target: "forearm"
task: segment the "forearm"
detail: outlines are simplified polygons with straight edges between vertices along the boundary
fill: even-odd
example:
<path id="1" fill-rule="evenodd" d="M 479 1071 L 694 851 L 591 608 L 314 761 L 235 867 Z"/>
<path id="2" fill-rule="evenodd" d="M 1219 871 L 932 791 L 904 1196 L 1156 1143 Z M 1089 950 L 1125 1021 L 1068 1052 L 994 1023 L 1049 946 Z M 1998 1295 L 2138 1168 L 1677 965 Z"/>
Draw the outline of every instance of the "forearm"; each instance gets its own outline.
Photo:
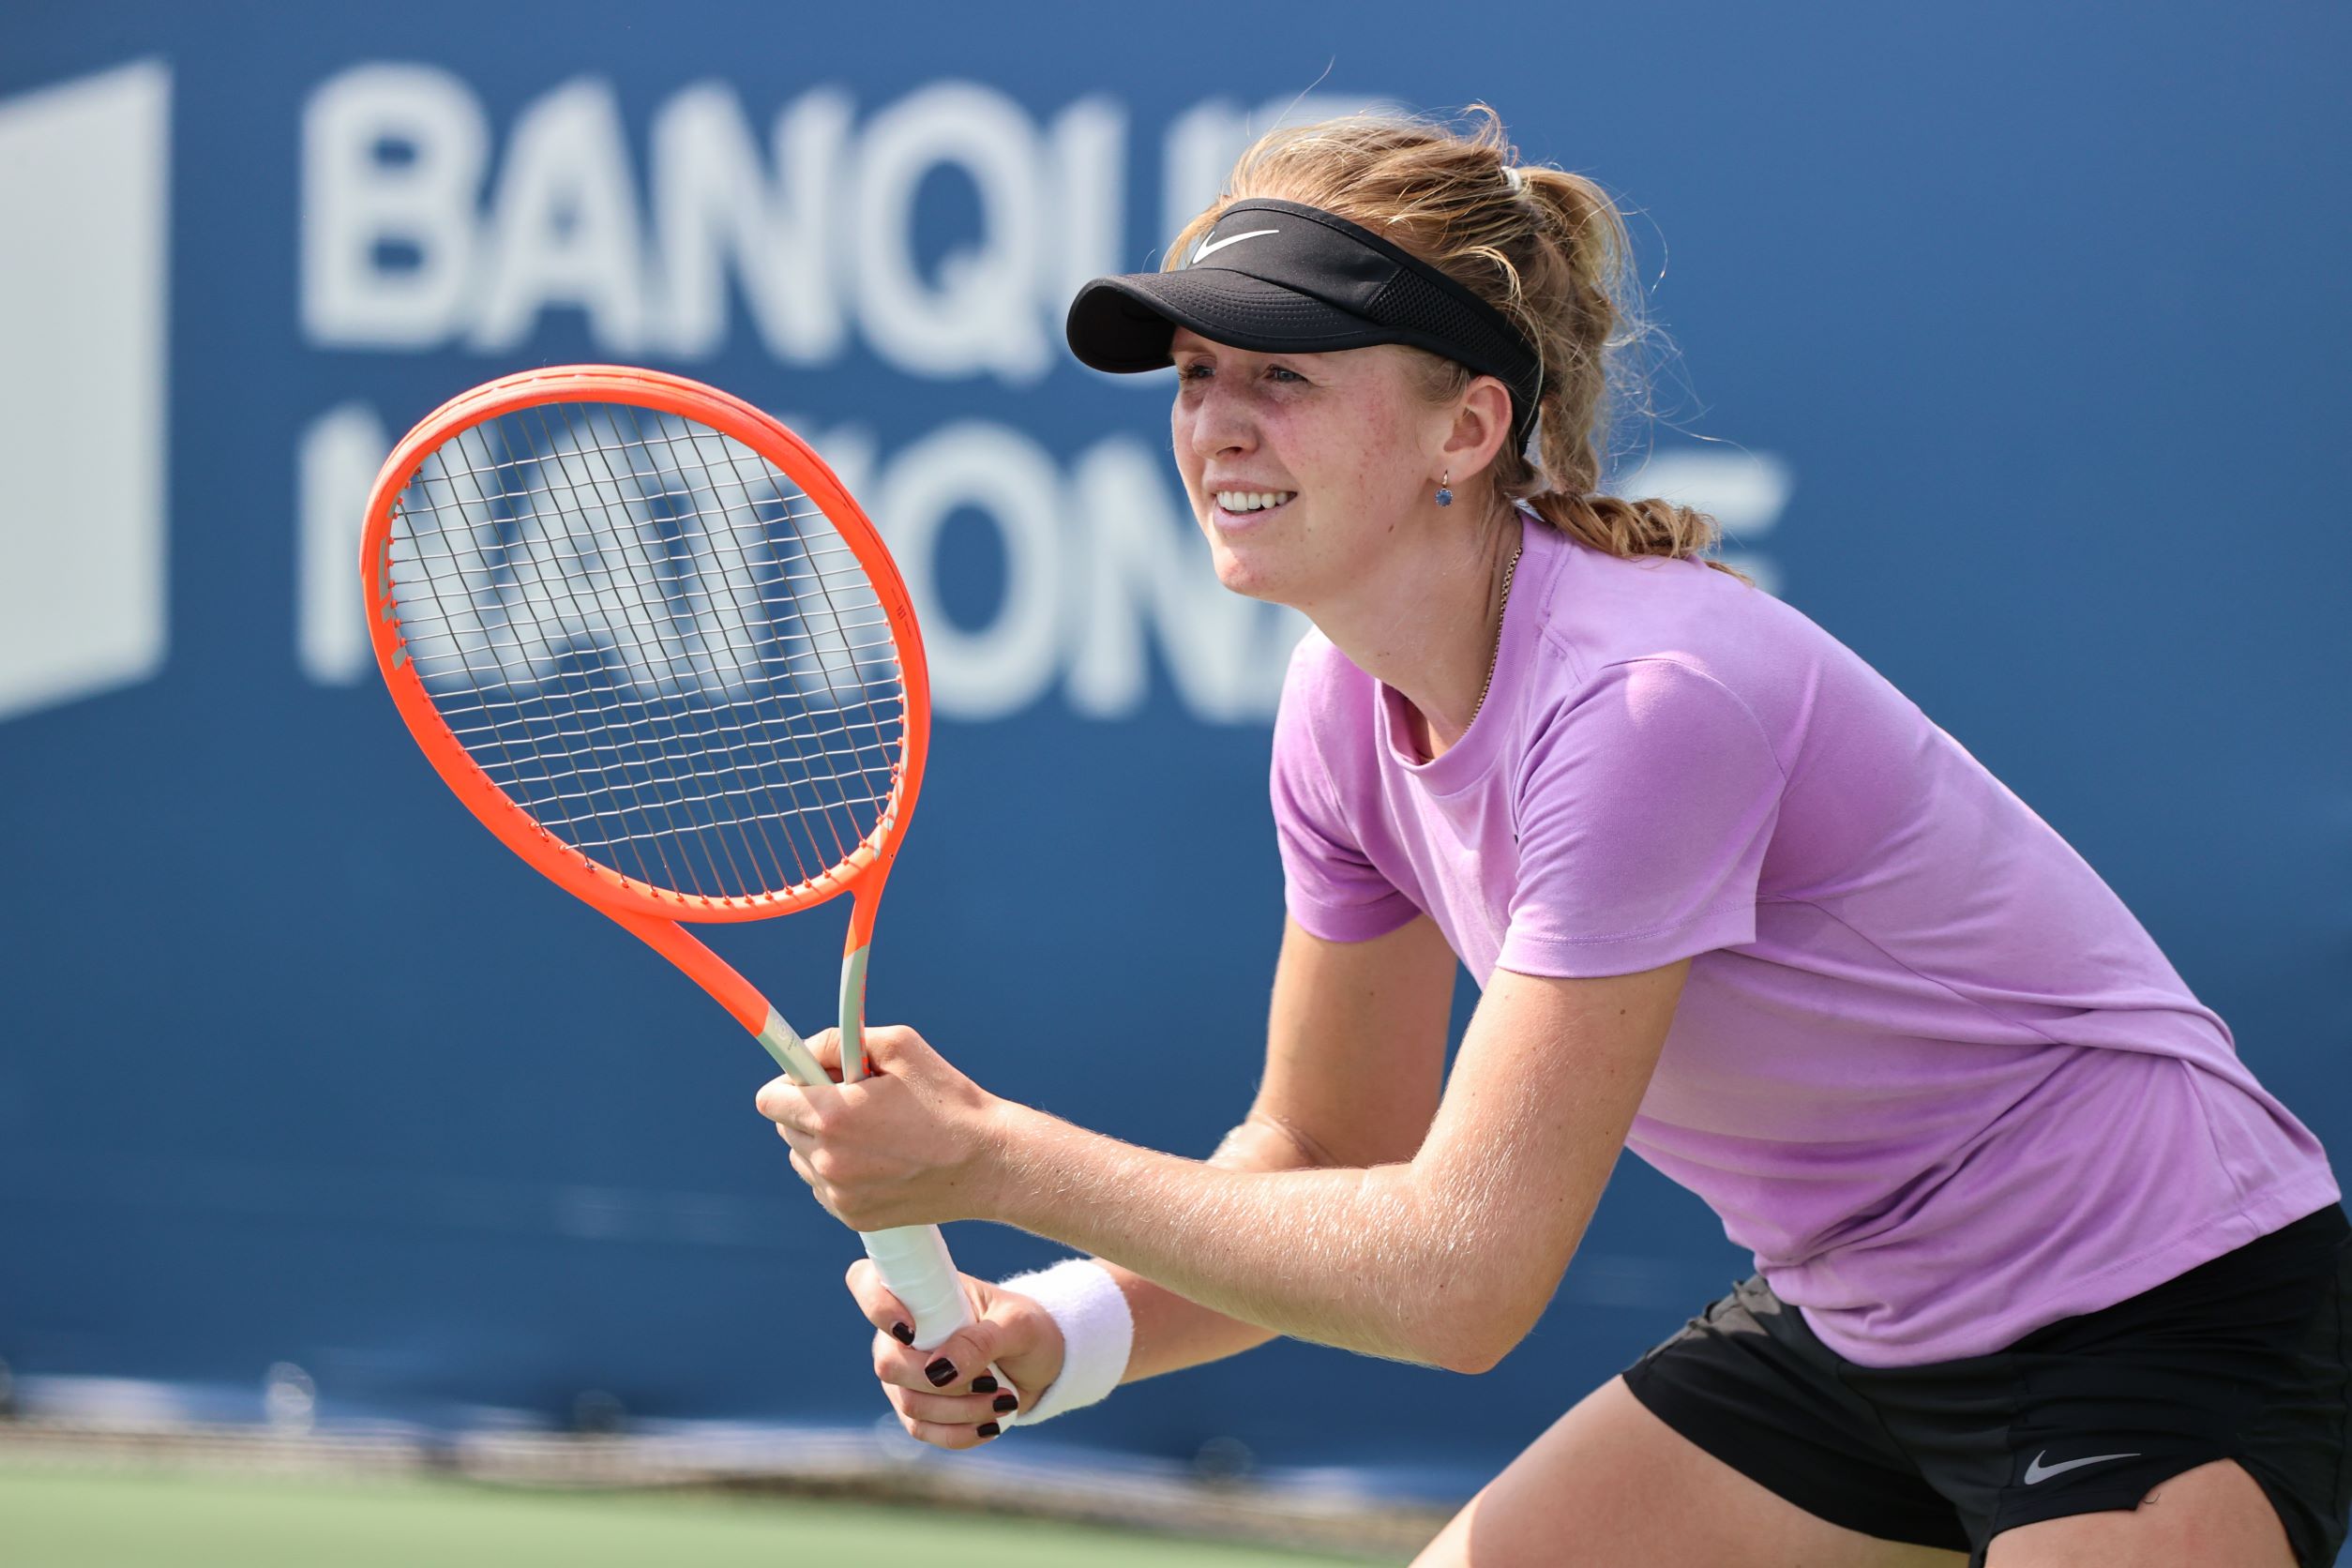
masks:
<path id="1" fill-rule="evenodd" d="M 989 1216 L 1087 1250 L 1173 1295 L 1254 1329 L 1397 1360 L 1455 1365 L 1455 1345 L 1442 1331 L 1446 1319 L 1478 1322 L 1475 1206 L 1439 1199 L 1410 1166 L 1240 1171 L 1136 1148 L 1026 1108 L 1009 1106 L 998 1197 Z M 1243 1337 L 1153 1303 L 1168 1319 L 1153 1355 L 1178 1366 L 1191 1349 L 1215 1353 L 1225 1334 L 1244 1349 Z"/>
<path id="2" fill-rule="evenodd" d="M 1124 1294 L 1134 1318 L 1134 1340 L 1123 1381 L 1130 1382 L 1238 1355 L 1277 1337 L 1272 1331 L 1203 1305 L 1116 1263 L 1099 1258 L 1095 1260 L 1110 1274 Z M 1232 1129 L 1208 1162 L 1225 1169 L 1270 1171 L 1308 1168 L 1326 1162 L 1318 1149 L 1293 1130 L 1254 1118 Z"/>
<path id="3" fill-rule="evenodd" d="M 1409 1159 L 1423 1143 L 1440 1101 L 1449 1006 L 1457 961 L 1436 926 L 1425 918 L 1366 943 L 1326 943 L 1287 921 L 1269 1011 L 1266 1061 L 1250 1117 L 1227 1138 L 1207 1163 L 1223 1170 L 1265 1172 L 1372 1167 Z M 1128 1376 L 1140 1378 L 1239 1352 L 1274 1336 L 1269 1327 L 1194 1302 L 1130 1269 L 1109 1264 L 1137 1311 L 1137 1335 Z"/>

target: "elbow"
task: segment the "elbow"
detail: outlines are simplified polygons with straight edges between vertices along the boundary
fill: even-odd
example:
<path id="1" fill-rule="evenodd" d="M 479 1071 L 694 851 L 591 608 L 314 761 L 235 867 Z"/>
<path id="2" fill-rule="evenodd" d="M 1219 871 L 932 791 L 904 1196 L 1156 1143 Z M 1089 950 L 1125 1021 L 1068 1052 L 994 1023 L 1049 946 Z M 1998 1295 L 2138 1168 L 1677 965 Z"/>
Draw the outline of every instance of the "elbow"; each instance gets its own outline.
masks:
<path id="1" fill-rule="evenodd" d="M 1500 1364 L 1507 1350 L 1497 1351 L 1465 1347 L 1455 1347 L 1433 1359 L 1430 1364 L 1441 1370 L 1465 1375 L 1477 1376 L 1491 1371 Z"/>
<path id="2" fill-rule="evenodd" d="M 1464 1375 L 1481 1375 L 1495 1369 L 1539 1322 L 1560 1278 L 1561 1268 L 1545 1268 L 1534 1254 L 1543 1250 L 1510 1244 L 1509 1234 L 1477 1227 L 1474 1217 L 1450 1206 L 1436 1210 L 1416 1206 L 1426 1220 L 1413 1243 L 1391 1255 L 1403 1267 L 1390 1276 L 1393 1301 L 1404 1308 L 1395 1326 L 1408 1356 L 1420 1364 Z M 1409 1180 L 1413 1168 L 1402 1168 Z"/>
<path id="3" fill-rule="evenodd" d="M 1538 1300 L 1531 1310 L 1516 1296 L 1499 1298 L 1464 1289 L 1458 1280 L 1451 1289 L 1441 1288 L 1436 1294 L 1436 1307 L 1425 1320 L 1423 1332 L 1415 1335 L 1419 1361 L 1445 1371 L 1474 1376 L 1493 1371 L 1525 1338 L 1540 1318 L 1545 1302 Z"/>

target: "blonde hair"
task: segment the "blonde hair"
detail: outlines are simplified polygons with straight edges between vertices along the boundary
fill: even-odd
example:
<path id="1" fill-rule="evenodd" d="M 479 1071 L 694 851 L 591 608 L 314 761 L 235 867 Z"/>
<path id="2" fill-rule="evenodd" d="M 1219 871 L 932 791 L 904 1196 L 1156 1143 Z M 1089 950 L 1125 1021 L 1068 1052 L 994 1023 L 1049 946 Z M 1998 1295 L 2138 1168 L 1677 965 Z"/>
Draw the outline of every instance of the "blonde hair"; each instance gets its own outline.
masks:
<path id="1" fill-rule="evenodd" d="M 1487 469 L 1499 496 L 1526 503 L 1548 523 L 1591 547 L 1620 557 L 1700 558 L 1719 542 L 1719 529 L 1706 514 L 1660 499 L 1625 499 L 1600 493 L 1614 384 L 1625 375 L 1621 363 L 1647 332 L 1631 273 L 1632 248 L 1622 218 L 1601 187 L 1580 175 L 1543 166 L 1516 166 L 1499 115 L 1482 104 L 1471 106 L 1468 129 L 1420 120 L 1360 114 L 1268 132 L 1241 156 L 1224 193 L 1178 234 L 1163 265 L 1173 267 L 1235 199 L 1282 198 L 1333 212 L 1383 236 L 1455 279 L 1503 315 L 1538 354 L 1543 374 L 1535 462 L 1509 442 Z M 1459 395 L 1477 372 L 1425 351 L 1413 350 L 1425 368 L 1423 391 L 1436 402 Z M 1704 564 L 1748 580 L 1719 560 Z"/>

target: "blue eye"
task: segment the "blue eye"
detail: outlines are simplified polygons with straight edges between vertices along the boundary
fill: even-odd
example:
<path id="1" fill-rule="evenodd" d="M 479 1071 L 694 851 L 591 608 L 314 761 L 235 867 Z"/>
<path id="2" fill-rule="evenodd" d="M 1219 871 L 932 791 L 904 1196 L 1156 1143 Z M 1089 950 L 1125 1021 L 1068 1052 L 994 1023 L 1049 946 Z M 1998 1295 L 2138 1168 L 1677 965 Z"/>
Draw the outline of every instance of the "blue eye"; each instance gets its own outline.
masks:
<path id="1" fill-rule="evenodd" d="M 1211 373 L 1212 368 L 1206 361 L 1197 361 L 1178 367 L 1179 380 L 1188 382 L 1207 379 Z"/>
<path id="2" fill-rule="evenodd" d="M 1305 378 L 1288 367 L 1270 367 L 1268 374 L 1270 378 L 1286 383 L 1304 383 Z"/>

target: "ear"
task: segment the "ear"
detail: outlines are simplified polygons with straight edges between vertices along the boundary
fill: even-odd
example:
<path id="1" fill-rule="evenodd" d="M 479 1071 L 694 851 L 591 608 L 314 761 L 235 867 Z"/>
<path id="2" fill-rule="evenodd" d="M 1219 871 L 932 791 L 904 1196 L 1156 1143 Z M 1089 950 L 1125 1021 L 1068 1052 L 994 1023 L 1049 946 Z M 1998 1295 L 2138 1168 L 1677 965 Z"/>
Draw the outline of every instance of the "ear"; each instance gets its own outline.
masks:
<path id="1" fill-rule="evenodd" d="M 1485 374 L 1475 377 L 1461 395 L 1440 451 L 1440 462 L 1460 479 L 1482 472 L 1492 462 L 1509 438 L 1512 419 L 1510 392 L 1498 378 Z"/>

